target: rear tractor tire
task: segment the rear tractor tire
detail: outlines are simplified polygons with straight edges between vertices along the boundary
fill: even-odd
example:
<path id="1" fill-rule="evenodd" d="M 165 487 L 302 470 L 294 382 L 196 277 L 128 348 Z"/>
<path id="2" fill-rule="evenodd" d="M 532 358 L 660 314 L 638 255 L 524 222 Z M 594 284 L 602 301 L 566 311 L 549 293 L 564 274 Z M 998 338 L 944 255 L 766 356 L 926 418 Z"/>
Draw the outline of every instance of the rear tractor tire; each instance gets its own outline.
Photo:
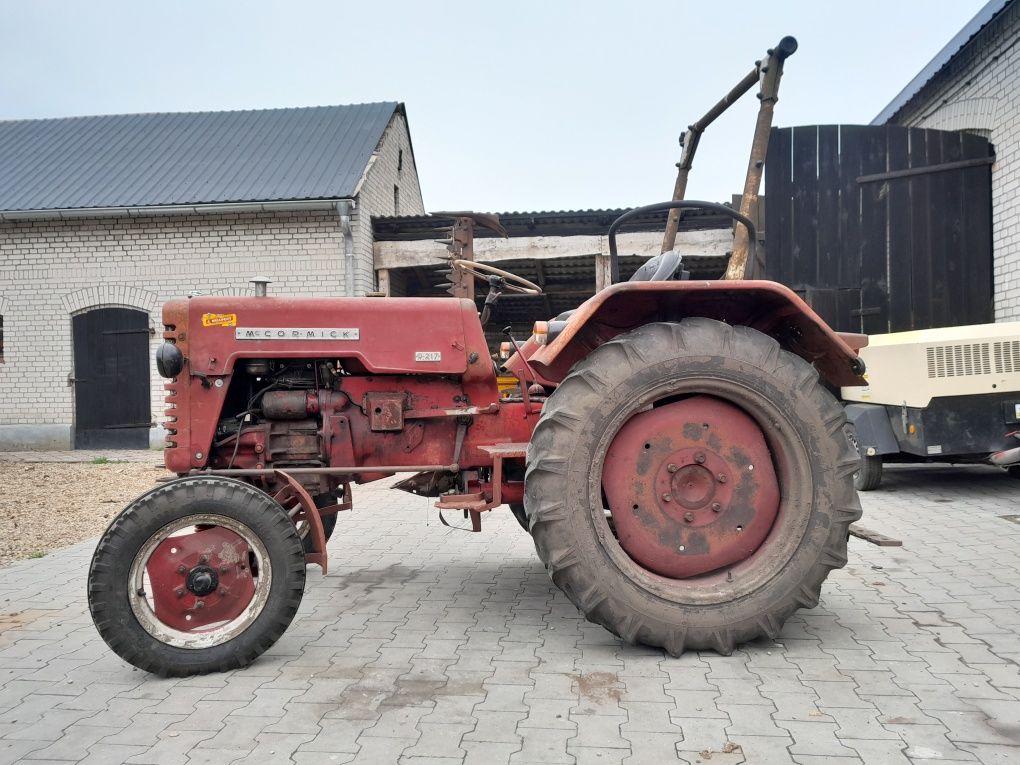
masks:
<path id="1" fill-rule="evenodd" d="M 862 515 L 851 477 L 860 464 L 844 433 L 845 414 L 809 364 L 753 329 L 694 317 L 678 323 L 648 324 L 602 345 L 575 366 L 549 398 L 529 446 L 524 502 L 538 553 L 555 583 L 587 617 L 629 642 L 661 647 L 674 656 L 688 649 L 712 649 L 728 655 L 736 645 L 760 636 L 777 637 L 786 619 L 799 607 L 814 608 L 827 573 L 846 564 L 848 526 Z"/>
<path id="2" fill-rule="evenodd" d="M 310 527 L 306 521 L 301 521 L 296 524 L 298 534 L 302 541 L 302 546 L 305 553 L 310 554 L 315 552 L 313 541 L 310 532 Z M 324 537 L 328 543 L 335 529 L 338 518 L 338 513 L 333 513 L 320 517 L 323 525 Z M 334 495 L 326 493 L 314 496 L 313 500 L 317 508 L 324 508 L 337 504 L 341 499 Z"/>
<path id="3" fill-rule="evenodd" d="M 530 534 L 530 530 L 528 518 L 523 503 L 513 503 L 509 505 L 511 512 L 524 531 Z"/>
<path id="4" fill-rule="evenodd" d="M 94 554 L 88 575 L 88 602 L 97 630 L 113 651 L 138 668 L 164 676 L 184 676 L 244 667 L 274 644 L 290 624 L 301 602 L 305 581 L 305 559 L 301 539 L 284 509 L 265 493 L 248 484 L 229 478 L 194 476 L 168 482 L 133 500 L 105 531 Z"/>

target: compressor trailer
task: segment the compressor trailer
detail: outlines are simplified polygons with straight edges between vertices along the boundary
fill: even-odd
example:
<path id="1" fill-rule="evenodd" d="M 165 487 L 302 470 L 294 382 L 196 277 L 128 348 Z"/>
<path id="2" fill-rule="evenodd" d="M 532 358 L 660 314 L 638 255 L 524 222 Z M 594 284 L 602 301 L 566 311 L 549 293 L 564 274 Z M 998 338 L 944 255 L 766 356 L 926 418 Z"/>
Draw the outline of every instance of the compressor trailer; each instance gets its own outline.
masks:
<path id="1" fill-rule="evenodd" d="M 849 436 L 862 457 L 861 469 L 854 479 L 858 490 L 871 490 L 880 486 L 884 462 L 933 462 L 993 464 L 1007 469 L 1012 476 L 1020 476 L 1020 322 L 951 327 L 869 336 L 869 346 L 860 352 L 868 367 L 868 385 L 842 388 L 850 426 Z"/>

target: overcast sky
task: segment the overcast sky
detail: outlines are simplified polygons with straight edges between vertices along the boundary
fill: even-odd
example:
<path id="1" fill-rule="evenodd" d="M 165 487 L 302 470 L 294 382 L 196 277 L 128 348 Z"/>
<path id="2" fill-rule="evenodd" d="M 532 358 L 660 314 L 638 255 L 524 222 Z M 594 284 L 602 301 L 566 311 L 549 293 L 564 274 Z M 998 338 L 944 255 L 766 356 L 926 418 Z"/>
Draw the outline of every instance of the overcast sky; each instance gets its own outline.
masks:
<path id="1" fill-rule="evenodd" d="M 164 111 L 231 110 L 396 100 L 406 104 L 426 209 L 527 210 L 622 207 L 669 199 L 679 156 L 677 135 L 711 106 L 784 34 L 798 38 L 800 50 L 787 62 L 775 124 L 868 123 L 984 4 L 984 0 L 855 0 L 841 3 L 796 1 L 570 2 L 514 0 L 507 2 L 267 2 L 189 2 L 0 0 L 0 119 Z M 757 102 L 751 94 L 709 129 L 702 141 L 686 196 L 723 202 L 741 189 Z"/>

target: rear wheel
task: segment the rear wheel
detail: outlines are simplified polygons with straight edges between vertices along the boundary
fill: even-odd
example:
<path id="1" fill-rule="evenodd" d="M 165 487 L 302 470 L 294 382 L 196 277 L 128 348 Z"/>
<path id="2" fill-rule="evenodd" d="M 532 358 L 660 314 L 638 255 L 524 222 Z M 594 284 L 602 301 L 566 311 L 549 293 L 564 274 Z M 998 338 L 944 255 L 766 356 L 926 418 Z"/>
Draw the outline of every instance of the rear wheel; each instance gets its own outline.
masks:
<path id="1" fill-rule="evenodd" d="M 513 503 L 508 506 L 515 518 L 524 531 L 530 533 L 529 521 L 528 520 L 524 505 L 523 503 Z"/>
<path id="2" fill-rule="evenodd" d="M 571 371 L 547 402 L 529 447 L 525 500 L 537 549 L 554 581 L 588 617 L 628 641 L 663 647 L 676 656 L 686 648 L 731 652 L 736 644 L 762 635 L 777 636 L 786 618 L 799 607 L 814 607 L 827 572 L 846 564 L 847 526 L 861 515 L 851 479 L 859 464 L 843 432 L 846 414 L 820 383 L 813 368 L 758 331 L 706 319 L 687 319 L 680 323 L 646 325 L 599 347 Z"/>
<path id="3" fill-rule="evenodd" d="M 186 477 L 164 484 L 134 500 L 112 523 L 100 540 L 89 571 L 88 596 L 92 617 L 103 639 L 121 657 L 138 668 L 168 677 L 234 669 L 247 665 L 276 642 L 292 620 L 301 601 L 305 579 L 305 561 L 300 538 L 284 509 L 265 493 L 238 480 L 209 477 Z"/>
<path id="4" fill-rule="evenodd" d="M 302 546 L 305 553 L 310 554 L 315 552 L 310 532 L 310 528 L 307 521 L 299 521 L 296 525 L 297 532 L 302 541 Z M 323 525 L 324 537 L 328 543 L 335 529 L 337 522 L 337 512 L 320 517 Z M 340 500 L 333 494 L 318 494 L 313 498 L 316 508 L 324 508 L 337 504 Z"/>

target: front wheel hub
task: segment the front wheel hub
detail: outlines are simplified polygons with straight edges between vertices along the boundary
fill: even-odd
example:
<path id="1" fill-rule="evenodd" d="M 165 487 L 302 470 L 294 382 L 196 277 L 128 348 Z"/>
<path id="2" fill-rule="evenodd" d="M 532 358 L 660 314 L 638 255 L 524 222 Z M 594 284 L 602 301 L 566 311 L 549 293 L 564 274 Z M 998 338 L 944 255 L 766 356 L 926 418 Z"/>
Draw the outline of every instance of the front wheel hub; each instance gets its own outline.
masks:
<path id="1" fill-rule="evenodd" d="M 205 565 L 194 567 L 187 575 L 186 584 L 187 589 L 196 596 L 205 596 L 216 590 L 219 582 L 219 578 L 215 570 Z"/>
<path id="2" fill-rule="evenodd" d="M 770 453 L 758 423 L 740 408 L 711 396 L 696 396 L 639 413 L 628 420 L 610 444 L 603 470 L 603 485 L 620 545 L 640 566 L 668 578 L 682 579 L 712 572 L 752 556 L 766 538 L 778 514 L 780 493 Z"/>

